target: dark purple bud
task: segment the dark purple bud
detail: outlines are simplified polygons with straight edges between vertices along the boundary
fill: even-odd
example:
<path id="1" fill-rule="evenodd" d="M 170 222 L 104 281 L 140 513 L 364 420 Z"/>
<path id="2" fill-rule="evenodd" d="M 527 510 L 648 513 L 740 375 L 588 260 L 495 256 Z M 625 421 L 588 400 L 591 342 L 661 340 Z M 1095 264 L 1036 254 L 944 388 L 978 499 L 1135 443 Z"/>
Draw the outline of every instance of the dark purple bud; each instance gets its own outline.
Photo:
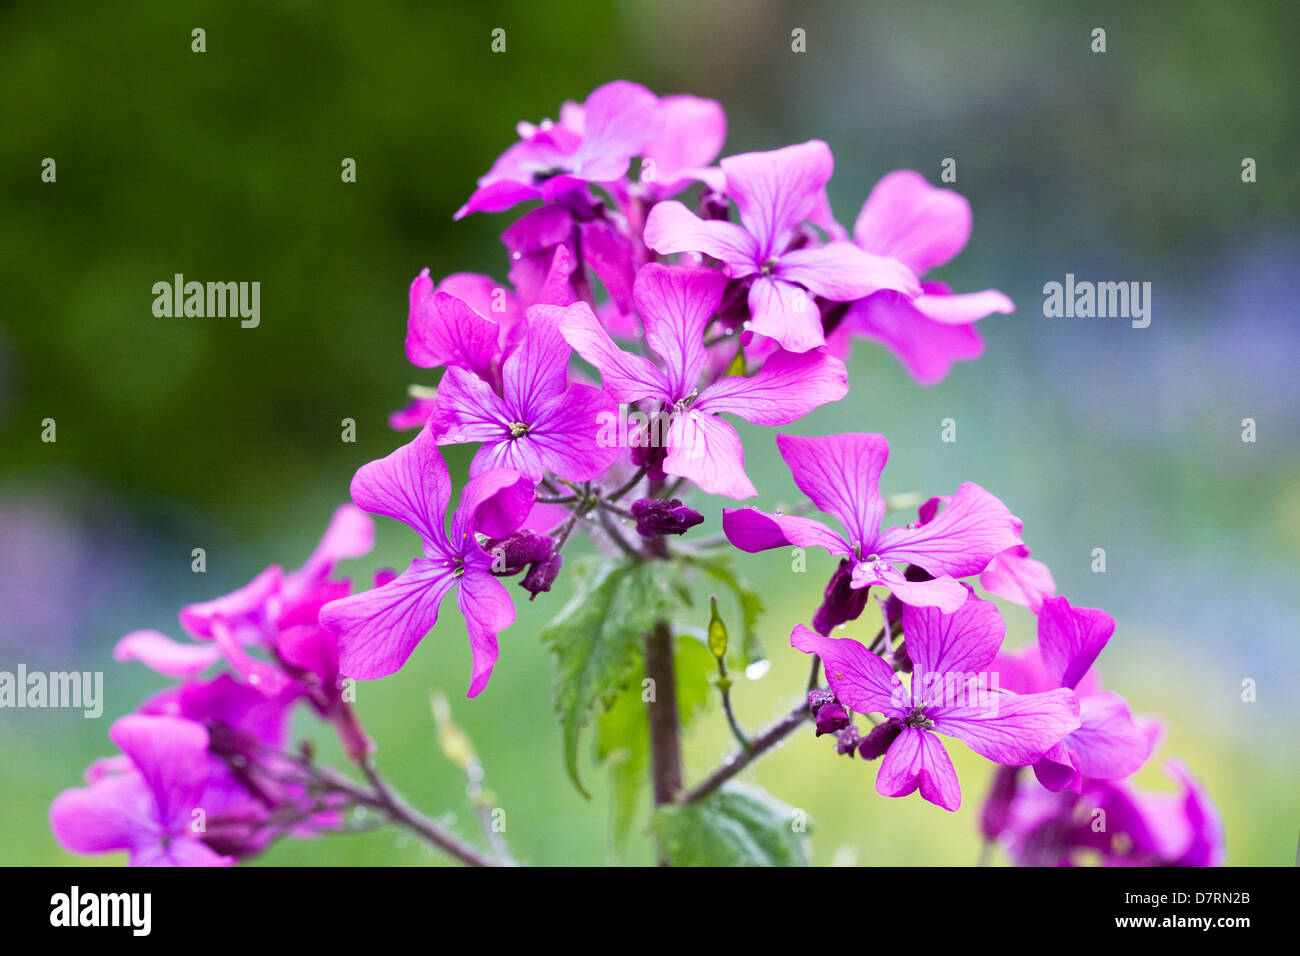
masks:
<path id="1" fill-rule="evenodd" d="M 891 718 L 875 726 L 861 741 L 859 748 L 859 754 L 865 760 L 873 760 L 882 756 L 901 733 L 903 726 L 901 722 L 895 718 Z"/>
<path id="2" fill-rule="evenodd" d="M 861 737 L 857 727 L 851 724 L 836 734 L 836 750 L 838 754 L 852 757 L 858 748 Z"/>
<path id="3" fill-rule="evenodd" d="M 630 510 L 636 521 L 636 531 L 643 537 L 651 538 L 669 534 L 679 535 L 684 533 L 690 528 L 703 522 L 703 515 L 685 506 L 677 499 L 668 500 L 648 498 L 641 498 L 633 503 Z"/>
<path id="4" fill-rule="evenodd" d="M 835 733 L 850 725 L 850 719 L 847 712 L 843 706 L 837 703 L 828 703 L 819 708 L 816 717 L 816 736 L 821 736 L 830 733 Z"/>
<path id="5" fill-rule="evenodd" d="M 828 690 L 824 689 L 810 690 L 807 694 L 807 705 L 814 719 L 823 705 L 834 703 L 835 699 L 834 694 Z"/>
<path id="6" fill-rule="evenodd" d="M 548 592 L 559 572 L 562 564 L 562 554 L 553 554 L 548 558 L 531 566 L 521 581 L 520 585 L 531 593 L 530 601 L 535 599 L 536 595 L 541 592 Z"/>
<path id="7" fill-rule="evenodd" d="M 529 565 L 540 563 L 550 557 L 553 550 L 553 539 L 548 535 L 525 529 L 500 539 L 490 539 L 484 547 L 493 557 L 492 573 L 499 576 L 510 576 L 518 573 Z"/>
<path id="8" fill-rule="evenodd" d="M 813 629 L 823 636 L 829 636 L 833 628 L 856 619 L 863 613 L 868 597 L 868 587 L 855 589 L 850 586 L 853 563 L 847 559 L 842 559 L 825 588 L 823 602 L 814 615 L 812 621 Z"/>

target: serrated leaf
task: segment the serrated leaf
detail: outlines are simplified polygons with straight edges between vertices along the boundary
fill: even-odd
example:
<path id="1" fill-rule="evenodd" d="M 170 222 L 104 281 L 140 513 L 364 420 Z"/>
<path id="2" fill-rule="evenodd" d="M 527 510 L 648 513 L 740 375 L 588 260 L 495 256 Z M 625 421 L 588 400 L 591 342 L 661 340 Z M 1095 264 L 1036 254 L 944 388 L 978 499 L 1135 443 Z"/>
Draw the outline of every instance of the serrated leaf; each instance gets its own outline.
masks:
<path id="1" fill-rule="evenodd" d="M 572 782 L 584 796 L 590 796 L 580 780 L 578 765 L 580 735 L 594 713 L 610 709 L 628 680 L 637 659 L 642 638 L 657 620 L 670 618 L 674 603 L 676 573 L 664 562 L 630 563 L 602 557 L 576 562 L 569 573 L 578 583 L 575 595 L 542 632 L 541 638 L 556 656 L 555 708 L 562 727 L 565 765 Z"/>
<path id="2" fill-rule="evenodd" d="M 596 753 L 597 761 L 608 767 L 610 788 L 610 849 L 614 861 L 622 856 L 643 796 L 649 796 L 649 749 L 647 705 L 642 699 L 641 686 L 634 681 L 618 698 L 612 708 L 599 717 Z M 680 724 L 684 729 L 707 704 L 709 695 L 709 676 L 716 665 L 701 640 L 685 634 L 675 640 L 674 668 Z"/>
<path id="3" fill-rule="evenodd" d="M 659 808 L 655 814 L 654 827 L 662 855 L 675 866 L 808 866 L 810 856 L 806 830 L 811 828 L 811 823 L 792 808 L 760 788 L 731 780 L 701 803 L 686 806 L 670 805 Z"/>

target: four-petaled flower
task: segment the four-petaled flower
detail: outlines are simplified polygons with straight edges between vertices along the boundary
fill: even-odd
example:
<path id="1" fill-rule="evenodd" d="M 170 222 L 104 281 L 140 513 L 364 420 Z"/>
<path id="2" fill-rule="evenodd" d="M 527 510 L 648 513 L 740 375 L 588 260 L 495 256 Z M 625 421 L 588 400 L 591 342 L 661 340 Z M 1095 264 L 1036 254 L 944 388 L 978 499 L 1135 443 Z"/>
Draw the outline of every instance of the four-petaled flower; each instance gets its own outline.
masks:
<path id="1" fill-rule="evenodd" d="M 911 271 L 895 259 L 868 253 L 847 241 L 836 240 L 813 246 L 798 227 L 818 215 L 834 162 L 828 144 L 816 140 L 772 151 L 743 154 L 721 159 L 726 194 L 737 203 L 741 225 L 721 220 L 702 220 L 677 201 L 658 203 L 647 218 L 644 236 L 645 245 L 662 254 L 701 252 L 720 260 L 733 280 L 753 277 L 748 293 L 750 332 L 770 337 L 788 351 L 803 352 L 825 345 L 821 315 L 813 296 L 846 303 L 886 288 L 916 296 L 922 289 Z"/>
<path id="2" fill-rule="evenodd" d="M 1005 625 L 993 603 L 972 597 L 950 615 L 935 608 L 904 607 L 902 621 L 906 650 L 914 668 L 907 688 L 883 659 L 852 638 L 826 638 L 799 624 L 790 638 L 795 648 L 820 656 L 835 699 L 862 714 L 880 713 L 887 719 L 871 735 L 878 750 L 881 735 L 890 737 L 877 777 L 876 790 L 884 796 L 903 796 L 920 789 L 923 799 L 954 812 L 960 805 L 960 784 L 947 752 L 936 734 L 956 737 L 983 756 L 998 763 L 1016 766 L 1031 765 L 1079 726 L 1079 705 L 1073 691 L 1063 688 L 1035 694 L 1002 694 L 993 686 L 987 669 L 994 659 L 1005 635 Z"/>
<path id="3" fill-rule="evenodd" d="M 753 509 L 723 509 L 723 529 L 731 543 L 745 551 L 755 552 L 783 546 L 820 547 L 835 555 L 848 555 L 854 562 L 850 584 L 854 589 L 883 584 L 904 604 L 938 607 L 951 613 L 966 600 L 968 590 L 955 579 L 981 573 L 995 556 L 1019 544 L 1021 524 L 999 499 L 974 483 L 962 483 L 948 505 L 930 521 L 918 527 L 879 527 L 887 506 L 877 487 L 888 457 L 888 441 L 879 434 L 844 434 L 820 437 L 777 436 L 777 445 L 797 484 L 821 511 L 837 517 L 848 533 L 845 537 L 816 519 L 782 514 L 769 514 Z M 914 582 L 893 565 L 905 562 L 920 567 L 933 578 Z"/>
<path id="4" fill-rule="evenodd" d="M 353 678 L 377 678 L 397 672 L 436 620 L 440 603 L 451 590 L 457 589 L 457 603 L 468 627 L 473 660 L 468 697 L 477 696 L 487 684 L 498 656 L 497 633 L 513 623 L 515 612 L 509 594 L 492 573 L 493 556 L 478 543 L 477 532 L 498 538 L 511 534 L 524 522 L 534 502 L 533 483 L 516 471 L 497 468 L 483 472 L 466 483 L 448 535 L 444 526 L 451 495 L 451 480 L 428 426 L 410 443 L 358 470 L 351 483 L 352 501 L 368 512 L 400 520 L 420 534 L 425 557 L 413 560 L 407 570 L 383 586 L 324 605 L 319 622 L 339 638 L 339 672 Z"/>

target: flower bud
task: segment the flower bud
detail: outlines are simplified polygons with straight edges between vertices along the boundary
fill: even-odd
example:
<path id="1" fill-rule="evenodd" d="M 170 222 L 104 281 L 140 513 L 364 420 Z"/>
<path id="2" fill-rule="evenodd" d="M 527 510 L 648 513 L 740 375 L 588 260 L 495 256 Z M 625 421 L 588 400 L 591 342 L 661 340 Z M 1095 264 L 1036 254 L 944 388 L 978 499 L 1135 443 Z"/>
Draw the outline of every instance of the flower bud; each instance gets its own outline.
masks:
<path id="1" fill-rule="evenodd" d="M 816 717 L 821 707 L 827 704 L 834 703 L 835 699 L 834 694 L 828 690 L 824 689 L 816 689 L 808 691 L 806 700 L 808 707 L 813 717 Z"/>
<path id="2" fill-rule="evenodd" d="M 504 538 L 489 540 L 484 547 L 493 558 L 491 573 L 500 576 L 511 576 L 523 570 L 526 566 L 544 561 L 551 556 L 553 549 L 553 539 L 548 535 L 525 529 L 516 532 Z"/>
<path id="3" fill-rule="evenodd" d="M 813 630 L 824 636 L 829 636 L 833 628 L 856 619 L 863 613 L 868 597 L 868 587 L 855 589 L 850 586 L 852 575 L 852 562 L 843 558 L 825 588 L 823 603 L 819 606 L 812 619 Z"/>
<path id="4" fill-rule="evenodd" d="M 865 760 L 873 760 L 881 757 L 900 734 L 903 728 L 901 722 L 895 718 L 891 718 L 875 726 L 861 741 L 859 747 L 859 755 Z"/>
<path id="5" fill-rule="evenodd" d="M 636 520 L 636 531 L 643 537 L 651 538 L 669 534 L 679 535 L 684 533 L 690 528 L 703 522 L 703 515 L 685 506 L 677 499 L 668 500 L 649 498 L 643 498 L 634 502 L 631 507 L 631 512 Z"/>
<path id="6" fill-rule="evenodd" d="M 549 591 L 560 570 L 562 563 L 562 554 L 553 554 L 545 560 L 532 565 L 521 581 L 520 585 L 530 592 L 530 601 L 534 599 L 538 593 Z"/>
<path id="7" fill-rule="evenodd" d="M 821 736 L 830 733 L 835 733 L 850 725 L 850 719 L 844 707 L 838 703 L 828 703 L 818 709 L 816 717 L 816 736 Z"/>
<path id="8" fill-rule="evenodd" d="M 857 727 L 851 724 L 836 733 L 836 752 L 841 755 L 848 755 L 852 757 L 858 748 L 861 737 Z"/>

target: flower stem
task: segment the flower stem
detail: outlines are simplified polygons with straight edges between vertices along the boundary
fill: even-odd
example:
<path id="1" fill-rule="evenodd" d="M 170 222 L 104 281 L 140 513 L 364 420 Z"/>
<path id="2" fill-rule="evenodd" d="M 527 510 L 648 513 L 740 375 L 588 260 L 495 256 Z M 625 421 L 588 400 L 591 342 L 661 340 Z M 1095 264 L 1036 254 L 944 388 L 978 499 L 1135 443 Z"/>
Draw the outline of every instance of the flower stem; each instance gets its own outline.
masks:
<path id="1" fill-rule="evenodd" d="M 679 719 L 674 670 L 672 635 L 668 621 L 658 619 L 645 637 L 645 655 L 646 675 L 653 683 L 654 694 L 648 705 L 651 770 L 654 804 L 658 806 L 674 802 L 682 788 L 682 775 L 679 730 Z"/>

